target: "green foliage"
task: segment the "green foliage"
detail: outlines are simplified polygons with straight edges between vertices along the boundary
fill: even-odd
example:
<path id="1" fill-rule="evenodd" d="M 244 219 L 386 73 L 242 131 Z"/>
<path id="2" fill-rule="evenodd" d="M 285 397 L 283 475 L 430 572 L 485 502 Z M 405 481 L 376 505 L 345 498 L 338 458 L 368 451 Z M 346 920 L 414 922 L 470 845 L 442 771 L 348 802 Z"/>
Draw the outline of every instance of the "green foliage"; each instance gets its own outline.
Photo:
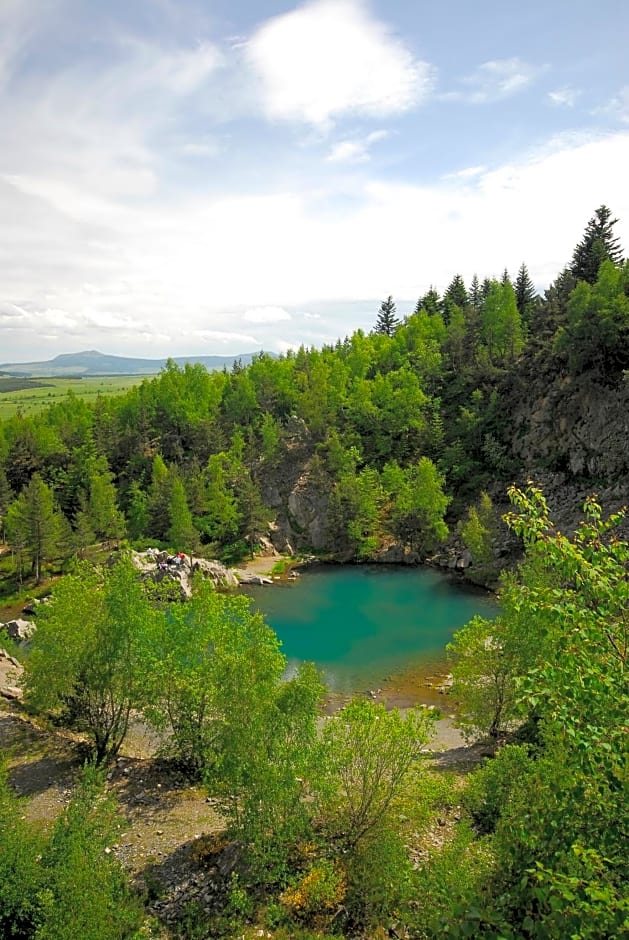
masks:
<path id="1" fill-rule="evenodd" d="M 136 936 L 143 918 L 140 901 L 133 896 L 120 865 L 106 850 L 118 836 L 121 822 L 112 799 L 103 796 L 103 777 L 88 765 L 75 795 L 46 838 L 21 816 L 21 805 L 9 790 L 4 769 L 0 774 L 0 930 L 3 937 L 19 940 L 74 940 L 78 936 L 93 940 L 122 940 Z"/>
<path id="2" fill-rule="evenodd" d="M 37 899 L 43 880 L 40 866 L 37 860 L 44 842 L 26 822 L 22 813 L 22 805 L 13 794 L 7 781 L 6 769 L 0 761 L 0 936 L 8 938 L 29 938 L 33 936 L 38 917 L 38 904 Z"/>
<path id="3" fill-rule="evenodd" d="M 98 540 L 119 539 L 125 536 L 125 525 L 124 518 L 117 505 L 117 493 L 110 474 L 106 469 L 95 469 L 90 475 L 89 488 L 89 496 L 87 509 L 90 525 Z"/>
<path id="4" fill-rule="evenodd" d="M 536 662 L 540 647 L 531 632 L 521 633 L 529 627 L 522 618 L 512 619 L 513 609 L 509 609 L 493 620 L 476 617 L 457 633 L 447 648 L 452 664 L 453 683 L 452 694 L 460 704 L 459 724 L 466 738 L 473 740 L 479 737 L 499 738 L 526 716 L 517 689 L 517 681 L 531 661 Z"/>
<path id="5" fill-rule="evenodd" d="M 89 766 L 84 771 L 82 782 L 64 814 L 59 818 L 43 853 L 41 863 L 45 871 L 45 887 L 40 896 L 40 923 L 35 935 L 36 940 L 74 940 L 78 936 L 91 940 L 121 940 L 135 936 L 142 920 L 142 911 L 138 899 L 133 898 L 121 867 L 106 851 L 117 837 L 120 823 L 113 800 L 102 795 L 103 776 Z"/>
<path id="6" fill-rule="evenodd" d="M 573 373 L 578 374 L 589 368 L 595 368 L 605 377 L 613 376 L 629 366 L 629 261 L 623 266 L 616 266 L 610 261 L 605 261 L 601 264 L 597 279 L 592 284 L 581 280 L 570 294 L 567 310 L 567 323 L 557 335 L 554 345 L 557 351 L 566 355 L 569 367 Z"/>
<path id="7" fill-rule="evenodd" d="M 142 705 L 146 693 L 145 684 L 146 637 L 154 614 L 146 599 L 136 574 L 130 563 L 124 560 L 100 573 L 86 566 L 81 567 L 78 574 L 66 577 L 56 584 L 52 603 L 42 607 L 26 670 L 27 700 L 32 709 L 57 711 L 63 720 L 88 733 L 93 741 L 96 759 L 102 761 L 116 755 L 125 737 L 131 709 Z"/>
<path id="8" fill-rule="evenodd" d="M 347 918 L 351 924 L 361 925 L 393 924 L 401 911 L 406 912 L 413 898 L 412 865 L 399 825 L 391 819 L 383 819 L 355 845 L 345 860 L 347 886 L 344 901 Z"/>
<path id="9" fill-rule="evenodd" d="M 329 524 L 335 540 L 341 549 L 351 550 L 359 559 L 369 558 L 377 547 L 379 541 L 381 509 L 384 496 L 378 472 L 370 468 L 366 468 L 358 473 L 351 470 L 342 473 L 330 497 L 329 514 Z"/>
<path id="10" fill-rule="evenodd" d="M 199 546 L 199 535 L 193 523 L 192 514 L 189 509 L 185 489 L 181 480 L 176 476 L 173 480 L 168 505 L 168 512 L 169 526 L 167 532 L 167 538 L 170 545 L 180 551 L 184 549 L 190 553 Z"/>
<path id="11" fill-rule="evenodd" d="M 496 567 L 494 557 L 494 547 L 497 530 L 497 522 L 496 513 L 490 496 L 483 491 L 477 503 L 469 508 L 467 517 L 460 526 L 460 534 L 465 545 L 472 554 L 473 572 L 475 579 L 486 581 L 493 579 L 496 574 Z"/>
<path id="12" fill-rule="evenodd" d="M 396 307 L 392 297 L 390 295 L 386 300 L 382 302 L 380 308 L 374 330 L 378 333 L 391 337 L 394 333 L 399 321 L 395 315 Z"/>
<path id="13" fill-rule="evenodd" d="M 134 481 L 129 489 L 127 509 L 128 531 L 130 539 L 137 540 L 143 537 L 147 532 L 149 516 L 148 511 L 148 497 L 138 482 Z"/>
<path id="14" fill-rule="evenodd" d="M 516 281 L 514 285 L 517 308 L 523 323 L 529 323 L 532 318 L 535 306 L 536 298 L 536 293 L 534 285 L 531 279 L 526 265 L 523 263 L 519 269 Z"/>
<path id="15" fill-rule="evenodd" d="M 416 465 L 412 465 L 404 470 L 395 463 L 387 464 L 382 475 L 383 485 L 388 496 L 390 508 L 388 514 L 387 524 L 391 533 L 403 543 L 423 556 L 436 548 L 447 539 L 448 531 L 444 518 L 450 499 L 444 492 L 444 481 L 442 476 L 429 458 L 423 456 Z"/>
<path id="16" fill-rule="evenodd" d="M 480 909 L 486 906 L 493 861 L 492 852 L 486 840 L 479 840 L 467 823 L 463 822 L 458 825 L 451 838 L 431 853 L 428 859 L 414 873 L 412 882 L 413 900 L 411 904 L 410 922 L 415 936 L 429 940 L 436 937 L 474 938 L 482 934 L 479 924 L 482 917 Z M 506 938 L 511 936 L 508 931 L 492 935 Z"/>
<path id="17" fill-rule="evenodd" d="M 234 836 L 243 843 L 250 868 L 262 880 L 273 877 L 285 866 L 289 851 L 307 829 L 307 813 L 302 788 L 305 762 L 315 737 L 317 706 L 322 693 L 321 679 L 314 668 L 303 664 L 292 679 L 283 681 L 286 664 L 276 636 L 259 615 L 251 612 L 247 598 L 217 594 L 207 582 L 197 583 L 192 600 L 185 604 L 173 604 L 155 620 L 144 664 L 149 686 L 146 714 L 157 727 L 171 732 L 171 752 L 192 774 L 203 777 L 211 791 L 221 799 Z"/>
<path id="18" fill-rule="evenodd" d="M 357 699 L 334 715 L 325 723 L 315 755 L 317 769 L 313 779 L 318 813 L 329 838 L 346 849 L 354 849 L 375 830 L 387 822 L 395 802 L 402 792 L 411 771 L 420 759 L 421 749 L 429 738 L 432 718 L 425 710 L 409 711 L 403 716 L 397 709 L 387 712 L 384 706 Z"/>
<path id="19" fill-rule="evenodd" d="M 9 507 L 7 513 L 6 525 L 9 542 L 14 551 L 20 576 L 22 575 L 24 559 L 29 559 L 37 582 L 41 581 L 43 566 L 47 561 L 59 557 L 63 531 L 67 524 L 55 506 L 53 493 L 39 475 L 35 474 L 20 495 Z"/>
<path id="20" fill-rule="evenodd" d="M 522 334 L 521 320 L 513 287 L 510 282 L 500 283 L 493 281 L 482 308 L 482 335 L 487 347 L 490 360 L 493 364 L 502 365 L 513 362 L 521 352 L 524 344 Z"/>
<path id="21" fill-rule="evenodd" d="M 626 858 L 626 737 L 624 723 L 629 703 L 625 674 L 628 639 L 629 586 L 626 576 L 629 548 L 613 534 L 621 515 L 604 520 L 599 506 L 591 499 L 585 504 L 586 517 L 572 540 L 553 529 L 543 495 L 533 486 L 524 493 L 513 487 L 509 493 L 516 509 L 506 521 L 523 538 L 528 557 L 517 582 L 510 585 L 502 621 L 512 617 L 538 646 L 535 656 L 514 657 L 515 705 L 535 718 L 537 746 L 528 756 L 523 748 L 509 748 L 481 772 L 470 790 L 470 803 L 480 826 L 496 829 L 491 840 L 496 859 L 493 889 L 493 916 L 511 924 L 514 936 L 549 937 L 560 936 L 597 937 L 622 935 L 629 925 L 629 915 L 625 887 L 629 873 Z M 496 935 L 479 929 L 478 935 Z"/>
<path id="22" fill-rule="evenodd" d="M 593 285 L 599 274 L 600 267 L 603 262 L 608 261 L 615 265 L 621 264 L 623 256 L 619 240 L 614 234 L 613 228 L 619 220 L 612 218 L 611 210 L 606 205 L 601 205 L 590 220 L 587 226 L 582 239 L 576 247 L 574 251 L 570 269 L 575 278 Z"/>
<path id="23" fill-rule="evenodd" d="M 514 787 L 519 777 L 528 772 L 530 764 L 529 748 L 524 745 L 506 745 L 498 751 L 494 758 L 487 761 L 481 769 L 471 776 L 463 795 L 463 801 L 479 833 L 485 834 L 493 832 Z"/>

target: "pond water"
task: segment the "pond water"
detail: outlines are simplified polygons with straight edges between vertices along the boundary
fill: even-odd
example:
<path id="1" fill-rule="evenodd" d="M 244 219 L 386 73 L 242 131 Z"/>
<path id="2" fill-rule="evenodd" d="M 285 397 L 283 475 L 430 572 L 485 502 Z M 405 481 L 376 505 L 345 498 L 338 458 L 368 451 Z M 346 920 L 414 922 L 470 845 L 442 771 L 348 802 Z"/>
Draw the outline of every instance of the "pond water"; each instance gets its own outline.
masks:
<path id="1" fill-rule="evenodd" d="M 443 670 L 445 666 L 445 647 L 455 631 L 477 614 L 493 618 L 498 611 L 493 596 L 466 587 L 433 569 L 367 565 L 363 566 L 322 566 L 304 570 L 296 581 L 246 590 L 279 637 L 291 667 L 303 660 L 314 661 L 323 671 L 327 684 L 332 691 L 350 693 L 368 688 L 378 688 L 406 674 Z"/>

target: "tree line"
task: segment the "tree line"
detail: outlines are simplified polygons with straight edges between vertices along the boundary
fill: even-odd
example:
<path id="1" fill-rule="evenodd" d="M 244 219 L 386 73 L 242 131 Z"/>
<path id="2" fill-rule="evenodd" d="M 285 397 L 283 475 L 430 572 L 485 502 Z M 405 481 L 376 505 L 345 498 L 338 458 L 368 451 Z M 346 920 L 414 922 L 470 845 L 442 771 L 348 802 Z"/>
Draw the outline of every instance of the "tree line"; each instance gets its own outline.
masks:
<path id="1" fill-rule="evenodd" d="M 156 379 L 148 379 L 119 398 L 101 397 L 91 406 L 72 394 L 37 417 L 16 416 L 0 424 L 0 520 L 12 546 L 17 574 L 41 575 L 43 565 L 83 551 L 96 540 L 148 540 L 231 559 L 246 553 L 267 530 L 272 511 L 265 503 L 265 481 L 282 471 L 298 445 L 322 494 L 330 497 L 329 545 L 366 558 L 384 538 L 397 538 L 426 554 L 445 536 L 445 513 L 457 517 L 495 478 L 504 479 L 519 470 L 510 450 L 508 409 L 504 405 L 517 375 L 590 372 L 602 383 L 620 382 L 629 362 L 629 266 L 622 258 L 610 210 L 602 205 L 588 225 L 570 264 L 540 298 L 523 264 L 513 282 L 506 270 L 500 279 L 473 279 L 469 286 L 456 274 L 442 296 L 431 288 L 408 317 L 398 319 L 392 296 L 383 302 L 371 334 L 360 330 L 333 345 L 292 351 L 276 358 L 261 353 L 249 367 L 209 374 L 202 366 L 169 364 Z"/>

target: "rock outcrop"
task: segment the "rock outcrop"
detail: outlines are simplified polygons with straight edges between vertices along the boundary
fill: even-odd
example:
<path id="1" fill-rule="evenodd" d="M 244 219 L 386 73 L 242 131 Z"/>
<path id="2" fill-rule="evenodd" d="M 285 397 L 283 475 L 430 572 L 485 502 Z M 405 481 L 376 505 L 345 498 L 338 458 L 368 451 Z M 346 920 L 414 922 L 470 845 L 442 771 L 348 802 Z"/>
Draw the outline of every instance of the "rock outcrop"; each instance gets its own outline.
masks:
<path id="1" fill-rule="evenodd" d="M 10 638 L 19 643 L 28 642 L 35 633 L 37 628 L 34 622 L 21 619 L 15 619 L 4 623 L 0 623 L 0 632 L 6 632 Z"/>
<path id="2" fill-rule="evenodd" d="M 576 377 L 568 376 L 558 377 L 549 385 L 538 389 L 534 384 L 519 397 L 519 403 L 512 413 L 513 428 L 511 442 L 513 454 L 525 468 L 552 470 L 565 473 L 568 477 L 604 481 L 609 484 L 626 478 L 629 471 L 629 383 L 625 382 L 611 388 L 604 385 L 591 373 Z"/>
<path id="3" fill-rule="evenodd" d="M 182 553 L 172 556 L 153 548 L 143 552 L 131 551 L 131 561 L 135 568 L 146 578 L 158 583 L 171 582 L 178 586 L 183 600 L 192 596 L 192 578 L 198 573 L 212 581 L 217 587 L 228 588 L 237 587 L 239 582 L 233 570 L 227 568 L 218 561 L 191 556 Z"/>

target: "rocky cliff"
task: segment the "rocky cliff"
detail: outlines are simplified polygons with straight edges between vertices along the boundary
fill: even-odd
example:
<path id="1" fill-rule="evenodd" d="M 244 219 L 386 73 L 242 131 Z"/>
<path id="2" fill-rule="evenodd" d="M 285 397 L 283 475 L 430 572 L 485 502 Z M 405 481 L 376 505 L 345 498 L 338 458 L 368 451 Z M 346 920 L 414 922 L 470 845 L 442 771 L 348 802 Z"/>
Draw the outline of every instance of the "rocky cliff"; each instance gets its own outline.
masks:
<path id="1" fill-rule="evenodd" d="M 579 510 L 587 496 L 595 493 L 606 514 L 629 504 L 629 382 L 625 377 L 614 383 L 606 383 L 591 372 L 576 377 L 565 375 L 535 375 L 530 373 L 513 378 L 504 402 L 511 416 L 504 439 L 518 469 L 515 482 L 522 483 L 530 478 L 544 490 L 555 523 L 566 532 L 572 530 L 582 516 Z M 513 480 L 503 480 L 496 487 L 504 491 Z M 624 537 L 629 536 L 629 518 L 623 528 Z"/>

